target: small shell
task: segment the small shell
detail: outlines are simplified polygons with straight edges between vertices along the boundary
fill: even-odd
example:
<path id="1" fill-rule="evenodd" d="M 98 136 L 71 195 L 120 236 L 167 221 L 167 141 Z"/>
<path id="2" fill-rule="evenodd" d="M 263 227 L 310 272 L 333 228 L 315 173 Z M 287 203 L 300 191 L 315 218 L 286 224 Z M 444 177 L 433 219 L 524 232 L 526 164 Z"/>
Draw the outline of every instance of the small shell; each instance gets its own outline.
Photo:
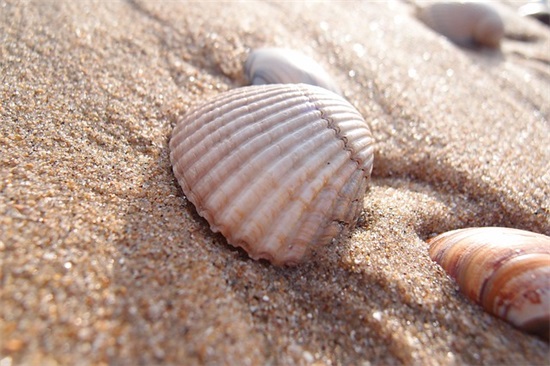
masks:
<path id="1" fill-rule="evenodd" d="M 429 251 L 431 258 L 442 266 L 450 276 L 456 280 L 462 292 L 479 304 L 487 311 L 507 321 L 521 329 L 548 339 L 550 326 L 550 237 L 544 235 L 516 229 L 493 227 L 454 230 L 437 236 L 429 240 L 430 247 Z"/>
<path id="2" fill-rule="evenodd" d="M 521 16 L 534 18 L 548 26 L 550 25 L 550 9 L 545 0 L 539 2 L 534 2 L 528 3 L 520 7 L 518 10 L 519 15 Z"/>
<path id="3" fill-rule="evenodd" d="M 491 47 L 498 47 L 504 34 L 504 25 L 500 16 L 493 8 L 486 4 L 478 3 L 445 2 L 443 3 L 435 3 L 418 10 L 418 18 L 431 28 L 441 34 L 448 38 L 455 43 L 462 46 L 470 46 L 479 45 Z"/>
<path id="4" fill-rule="evenodd" d="M 363 199 L 373 162 L 373 139 L 369 128 L 357 110 L 341 97 L 323 88 L 302 84 L 278 84 L 246 87 L 231 90 L 192 108 L 175 127 L 170 141 L 171 159 L 174 173 L 186 196 L 209 223 L 213 231 L 222 233 L 230 244 L 244 248 L 253 259 L 265 258 L 276 265 L 294 265 L 304 260 L 313 247 L 325 245 L 342 232 L 354 225 L 363 207 Z"/>
<path id="5" fill-rule="evenodd" d="M 277 48 L 261 48 L 255 50 L 250 53 L 245 63 L 245 72 L 252 85 L 262 85 L 267 84 L 302 83 L 319 86 L 340 94 L 340 90 L 326 71 L 316 62 L 312 59 L 298 52 L 289 49 Z"/>

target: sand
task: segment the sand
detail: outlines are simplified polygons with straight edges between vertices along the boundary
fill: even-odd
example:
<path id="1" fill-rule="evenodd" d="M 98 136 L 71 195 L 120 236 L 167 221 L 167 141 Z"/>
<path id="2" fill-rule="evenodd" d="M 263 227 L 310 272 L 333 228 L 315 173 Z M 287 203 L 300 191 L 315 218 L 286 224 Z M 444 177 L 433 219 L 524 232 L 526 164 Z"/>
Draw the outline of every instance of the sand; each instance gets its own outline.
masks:
<path id="1" fill-rule="evenodd" d="M 508 226 L 550 235 L 550 30 L 538 22 L 516 16 L 517 2 L 495 3 L 506 24 L 506 36 L 499 50 L 459 48 L 415 19 L 413 4 L 403 2 L 257 3 L 106 1 L 0 0 L 0 257 L 1 264 L 0 337 L 0 365 L 110 364 L 117 365 L 239 365 L 520 364 L 549 364 L 549 345 L 484 312 L 460 293 L 455 283 L 428 257 L 426 239 L 443 231 L 470 226 Z M 364 115 L 376 138 L 375 167 L 358 227 L 347 237 L 318 252 L 310 261 L 296 268 L 280 268 L 252 260 L 212 231 L 183 195 L 170 169 L 168 143 L 172 128 L 192 103 L 246 84 L 242 66 L 249 50 L 263 45 L 295 48 L 319 61 L 337 81 L 349 101 Z"/>

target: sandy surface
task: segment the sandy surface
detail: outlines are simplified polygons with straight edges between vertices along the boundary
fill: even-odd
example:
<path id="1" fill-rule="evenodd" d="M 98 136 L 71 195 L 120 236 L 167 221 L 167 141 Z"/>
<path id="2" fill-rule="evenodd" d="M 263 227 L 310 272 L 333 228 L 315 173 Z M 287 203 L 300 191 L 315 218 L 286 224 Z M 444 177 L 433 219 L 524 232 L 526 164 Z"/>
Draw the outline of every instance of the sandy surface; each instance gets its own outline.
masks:
<path id="1" fill-rule="evenodd" d="M 549 345 L 483 312 L 459 293 L 456 286 L 428 256 L 425 239 L 437 233 L 468 226 L 510 226 L 550 235 L 550 30 L 534 21 L 515 16 L 516 3 L 497 3 L 508 32 L 500 50 L 462 50 L 423 25 L 413 15 L 413 6 L 404 2 L 288 3 L 203 3 L 122 1 L 0 1 L 0 252 L 1 258 L 0 365 L 35 364 L 244 364 L 257 365 L 320 364 L 332 365 L 419 364 L 549 364 Z M 359 227 L 346 239 L 321 251 L 314 259 L 299 268 L 285 269 L 254 261 L 212 232 L 181 193 L 170 169 L 168 143 L 172 127 L 192 103 L 245 84 L 242 65 L 250 48 L 279 45 L 303 51 L 326 67 L 371 126 L 377 142 L 373 176 Z"/>

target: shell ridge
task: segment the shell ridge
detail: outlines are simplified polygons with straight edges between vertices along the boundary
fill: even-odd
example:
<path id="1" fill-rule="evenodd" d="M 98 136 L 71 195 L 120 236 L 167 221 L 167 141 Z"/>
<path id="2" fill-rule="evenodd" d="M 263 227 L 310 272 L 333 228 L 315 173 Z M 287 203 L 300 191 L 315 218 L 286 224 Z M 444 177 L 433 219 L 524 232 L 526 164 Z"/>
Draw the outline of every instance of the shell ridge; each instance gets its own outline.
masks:
<path id="1" fill-rule="evenodd" d="M 274 217 L 268 222 L 269 226 L 265 228 L 264 239 L 262 243 L 256 243 L 257 247 L 253 252 L 267 252 L 276 250 L 276 247 L 280 244 L 284 245 L 287 240 L 281 240 L 273 236 L 277 224 L 283 216 L 289 217 L 296 214 L 296 212 L 287 207 L 281 205 L 287 199 L 282 197 L 286 197 L 298 188 L 291 189 L 292 186 L 298 185 L 305 180 L 307 180 L 303 173 L 297 173 L 293 170 L 289 171 L 291 178 L 286 179 L 286 185 L 278 187 L 278 189 L 270 192 L 262 201 L 265 201 L 265 206 L 252 212 L 249 212 L 248 217 L 252 217 L 249 222 L 254 221 L 266 214 L 265 212 L 258 212 L 258 210 L 267 211 L 271 210 L 278 215 Z M 239 229 L 239 235 L 250 235 L 245 232 L 251 228 L 244 228 L 244 233 Z M 311 154 L 301 154 L 302 157 L 308 159 Z M 282 195 L 286 192 L 285 196 Z M 291 233 L 287 236 L 290 237 Z"/>
<path id="2" fill-rule="evenodd" d="M 205 114 L 200 117 L 195 119 L 189 124 L 184 125 L 185 130 L 178 134 L 175 141 L 177 153 L 181 153 L 178 147 L 185 138 L 186 143 L 192 145 L 191 149 L 184 151 L 180 157 L 181 160 L 187 162 L 196 160 L 197 156 L 202 156 L 201 150 L 206 150 L 214 145 L 204 146 L 212 143 L 214 137 L 207 138 L 212 132 L 224 126 L 224 122 L 227 117 L 226 113 L 231 113 L 235 115 L 243 114 L 243 118 L 240 122 L 245 123 L 252 112 L 262 109 L 266 106 L 270 106 L 275 100 L 284 105 L 286 99 L 281 94 L 279 90 L 275 90 L 270 93 L 261 93 L 262 103 L 252 103 L 254 100 L 248 97 L 243 97 L 234 99 L 228 98 L 228 102 L 223 105 L 224 99 L 219 102 L 223 104 L 220 108 L 215 108 L 209 113 Z M 226 129 L 237 129 L 239 125 L 235 120 L 227 124 Z M 264 115 L 279 107 L 279 104 L 266 109 Z M 197 108 L 198 113 L 202 113 L 202 108 Z M 185 119 L 189 120 L 194 117 L 192 115 Z M 233 97 L 232 93 L 228 96 Z M 236 93 L 240 95 L 243 93 Z"/>
<path id="3" fill-rule="evenodd" d="M 254 94 L 254 91 L 247 88 L 240 88 L 236 89 L 229 94 L 224 93 L 215 96 L 209 99 L 209 103 L 203 104 L 196 104 L 191 107 L 184 117 L 190 123 L 181 123 L 177 124 L 173 134 L 175 135 L 179 130 L 191 128 L 196 131 L 196 126 L 202 126 L 203 122 L 199 119 L 211 120 L 210 116 L 217 110 L 219 115 L 221 108 L 226 110 L 232 107 L 230 105 L 242 99 L 247 99 L 249 96 Z"/>
<path id="4" fill-rule="evenodd" d="M 262 211 L 266 211 L 279 208 L 278 212 L 283 212 L 283 208 L 279 205 L 285 200 L 281 200 L 281 196 L 292 199 L 292 196 L 295 195 L 301 185 L 310 180 L 311 175 L 315 174 L 315 151 L 321 147 L 327 149 L 331 147 L 326 141 L 326 134 L 328 133 L 323 130 L 319 130 L 317 134 L 317 138 L 311 138 L 308 142 L 308 146 L 297 146 L 291 151 L 280 157 L 270 168 L 276 174 L 278 179 L 286 183 L 279 186 L 277 190 L 270 191 L 268 195 L 262 199 L 266 204 L 261 207 L 257 207 L 248 214 L 247 218 L 256 218 L 263 215 Z M 290 159 L 294 160 L 292 165 L 299 169 L 286 169 L 284 174 L 280 174 L 280 170 L 279 165 L 283 165 Z M 272 218 L 270 225 L 270 230 L 265 233 L 266 238 L 269 238 L 277 225 L 278 218 Z M 309 166 L 305 171 L 298 168 L 302 166 Z"/>
<path id="5" fill-rule="evenodd" d="M 264 104 L 269 105 L 269 98 L 276 97 L 281 98 L 282 91 L 280 87 L 273 86 L 274 88 L 259 91 L 259 90 L 249 87 L 238 88 L 222 94 L 207 104 L 194 105 L 183 119 L 191 122 L 183 124 L 178 124 L 175 128 L 184 129 L 190 129 L 193 131 L 199 131 L 205 127 L 205 122 L 210 123 L 214 122 L 217 118 L 211 116 L 221 116 L 228 111 L 234 110 L 238 106 L 247 106 L 258 103 L 258 101 L 264 100 Z M 198 115 L 201 117 L 196 117 Z"/>
<path id="6" fill-rule="evenodd" d="M 278 152 L 273 156 L 267 158 L 267 162 L 277 164 L 279 172 L 279 179 L 281 179 L 282 171 L 288 171 L 300 163 L 301 159 L 306 158 L 312 155 L 308 150 L 314 149 L 326 140 L 325 136 L 326 134 L 324 127 L 320 126 L 325 122 L 318 120 L 317 114 L 305 114 L 307 115 L 296 116 L 291 120 L 298 122 L 299 128 L 294 130 L 293 134 L 282 134 L 279 144 L 284 143 L 283 147 L 286 146 L 292 148 L 283 155 Z M 232 180 L 225 183 L 229 184 L 236 179 L 237 176 L 251 176 L 242 169 L 254 170 L 251 164 L 257 164 L 264 167 L 266 158 L 264 158 L 266 149 L 272 147 L 268 144 L 263 144 L 260 150 L 252 160 L 248 162 L 247 166 L 243 166 L 231 179 Z M 241 195 L 246 197 L 247 191 L 242 184 L 236 186 L 239 188 L 238 193 L 232 193 L 227 203 L 226 209 L 242 199 Z M 247 181 L 247 185 L 252 183 L 256 184 L 261 179 L 265 178 L 265 176 L 254 176 L 254 181 Z M 295 142 L 301 141 L 305 136 L 309 138 L 305 144 L 295 144 Z M 280 164 L 288 162 L 294 160 L 289 166 L 280 166 Z M 271 174 L 269 171 L 265 174 Z M 252 212 L 247 217 L 253 214 Z"/>
<path id="7" fill-rule="evenodd" d="M 328 114 L 322 104 L 317 100 L 322 98 L 316 98 L 316 95 L 310 94 L 304 90 L 304 93 L 310 101 L 319 111 L 322 119 L 324 119 L 327 123 L 328 128 L 334 131 L 335 136 L 343 143 L 343 150 L 347 152 L 349 161 L 353 162 L 356 169 L 361 165 L 361 161 L 357 161 L 351 157 L 353 157 L 353 151 L 349 144 L 347 137 L 342 134 L 339 125 L 335 123 L 332 119 L 328 117 Z M 314 241 L 318 238 L 323 235 L 324 231 L 326 231 L 330 224 L 328 224 L 324 227 L 316 226 L 316 232 L 313 237 L 316 238 Z M 304 224 L 301 222 L 296 222 L 292 230 L 293 232 Z M 334 214 L 334 209 L 337 202 L 333 201 L 330 208 L 332 213 Z M 338 222 L 339 229 L 336 231 L 341 231 L 341 225 L 340 220 L 332 220 L 332 222 Z M 359 120 L 366 127 L 366 131 L 370 134 L 370 131 L 364 122 Z M 310 207 L 313 202 L 315 202 L 314 200 L 310 200 Z M 350 109 L 345 104 L 344 109 Z M 339 100 L 342 97 L 337 96 Z M 333 106 L 330 104 L 329 108 Z M 357 185 L 360 187 L 363 185 Z"/>
<path id="8" fill-rule="evenodd" d="M 274 126 L 269 127 L 266 131 L 259 130 L 249 131 L 255 133 L 245 134 L 244 133 L 227 146 L 234 148 L 231 150 L 222 149 L 214 156 L 217 158 L 212 165 L 205 168 L 202 175 L 197 181 L 199 185 L 205 180 L 217 175 L 221 184 L 228 174 L 231 174 L 232 169 L 237 169 L 244 166 L 240 163 L 250 149 L 257 149 L 257 153 L 261 153 L 264 149 L 269 147 L 268 143 L 280 143 L 284 138 L 284 133 L 283 126 Z M 283 131 L 278 131 L 277 134 L 269 134 L 273 131 L 275 133 L 277 129 Z M 210 188 L 214 191 L 217 187 L 217 185 Z M 219 171 L 224 172 L 220 175 Z"/>
<path id="9" fill-rule="evenodd" d="M 278 123 L 278 115 L 283 114 L 290 109 L 295 108 L 295 105 L 285 105 L 285 103 L 276 103 L 273 107 L 267 108 L 260 113 L 253 116 L 248 112 L 243 115 L 231 120 L 228 124 L 220 126 L 216 133 L 211 134 L 212 138 L 206 138 L 201 141 L 202 150 L 195 154 L 199 155 L 198 159 L 185 158 L 187 154 L 191 154 L 192 152 L 183 153 L 181 159 L 187 164 L 191 164 L 190 168 L 197 167 L 198 171 L 193 180 L 198 183 L 209 173 L 213 174 L 217 170 L 219 166 L 223 166 L 254 144 L 257 138 L 269 136 L 273 131 L 277 131 L 279 137 L 284 134 L 286 126 L 294 122 L 293 120 L 285 121 L 285 123 Z M 234 161 L 231 165 L 238 163 L 238 161 Z M 271 112 L 278 111 L 275 115 Z"/>
<path id="10" fill-rule="evenodd" d="M 335 235 L 337 235 L 343 232 L 345 228 L 350 227 L 354 225 L 354 220 L 350 220 L 348 213 L 355 212 L 356 207 L 352 205 L 348 197 L 356 197 L 342 194 L 342 191 L 349 189 L 350 186 L 356 186 L 359 190 L 361 186 L 360 181 L 364 179 L 360 173 L 358 179 L 354 179 L 354 174 L 357 170 L 348 159 L 348 164 L 341 165 L 333 175 L 342 178 L 334 182 L 332 189 L 335 193 L 328 211 L 330 220 L 325 226 L 319 225 L 313 237 L 317 240 L 324 240 L 325 237 L 332 236 L 331 228 L 337 231 Z M 337 210 L 340 206 L 344 210 Z M 358 193 L 355 189 L 353 193 Z"/>
<path id="11" fill-rule="evenodd" d="M 315 94 L 307 92 L 302 86 L 300 86 L 304 91 L 304 95 L 306 95 L 312 104 L 319 110 L 322 119 L 324 119 L 327 123 L 327 127 L 332 130 L 337 138 L 342 142 L 343 146 L 343 150 L 347 152 L 346 154 L 348 157 L 349 161 L 355 163 L 353 164 L 358 166 L 361 164 L 353 161 L 350 157 L 353 155 L 353 151 L 350 151 L 349 145 L 347 148 L 347 138 L 340 133 L 340 129 L 338 125 L 334 123 L 327 115 L 326 109 L 322 108 L 323 105 L 316 99 L 321 99 L 323 98 L 318 98 Z M 318 225 L 315 229 L 321 233 L 316 233 L 314 237 L 317 238 L 327 229 L 328 225 L 325 227 L 320 228 Z M 292 230 L 294 232 L 304 224 L 301 222 L 295 222 L 294 226 Z M 308 202 L 310 202 L 309 207 L 316 201 L 313 199 Z M 334 201 L 331 205 L 331 210 L 334 210 Z M 272 225 L 274 231 L 277 225 Z M 337 96 L 338 101 L 343 98 Z M 367 126 L 366 131 L 370 133 L 370 131 Z M 351 108 L 344 105 L 348 110 Z M 292 234 L 293 236 L 297 234 Z"/>
<path id="12" fill-rule="evenodd" d="M 304 94 L 308 97 L 309 101 L 313 103 L 320 112 L 322 118 L 326 120 L 329 128 L 335 131 L 336 137 L 340 139 L 344 144 L 344 149 L 349 152 L 351 160 L 355 161 L 361 169 L 365 172 L 365 176 L 368 175 L 371 169 L 368 168 L 369 172 L 365 171 L 364 163 L 361 158 L 355 151 L 354 147 L 350 143 L 347 136 L 342 133 L 337 123 L 335 123 L 334 119 L 330 117 L 325 108 L 319 103 L 311 92 L 304 90 Z M 359 120 L 364 126 L 369 135 L 371 134 L 368 125 L 363 121 Z M 336 94 L 334 94 L 338 101 L 343 101 L 347 103 L 343 98 Z M 349 106 L 347 109 L 349 110 Z"/>
<path id="13" fill-rule="evenodd" d="M 265 154 L 270 154 L 268 150 L 277 147 L 278 149 L 289 148 L 293 142 L 301 136 L 311 136 L 318 127 L 315 127 L 320 123 L 303 123 L 304 118 L 310 121 L 315 119 L 315 114 L 306 114 L 304 115 L 295 117 L 284 122 L 284 124 L 274 125 L 274 128 L 280 130 L 276 139 L 271 139 L 268 144 L 264 139 L 273 138 L 269 131 L 264 131 L 249 139 L 246 144 L 239 147 L 239 149 L 232 153 L 228 159 L 232 159 L 233 164 L 217 164 L 210 174 L 216 174 L 218 170 L 225 170 L 226 174 L 220 178 L 220 183 L 231 183 L 223 179 L 230 171 L 233 176 L 233 181 L 240 176 L 247 176 L 246 172 L 252 170 L 254 164 L 262 164 L 260 159 L 264 159 Z M 246 164 L 236 164 L 245 157 L 250 148 L 256 148 L 255 152 L 256 156 Z M 232 197 L 236 200 L 239 194 L 246 193 L 241 185 L 239 193 L 233 192 Z M 218 188 L 218 184 L 210 190 L 210 195 L 214 195 Z M 289 129 L 294 130 L 294 134 L 285 134 Z M 302 126 L 295 129 L 294 125 Z M 255 181 L 260 177 L 255 175 Z M 233 199 L 227 202 L 227 204 L 233 202 Z M 241 154 L 242 158 L 236 158 Z M 274 147 L 274 143 L 279 144 Z M 287 169 L 291 169 L 290 165 Z M 260 160 L 260 163 L 255 162 Z"/>
<path id="14" fill-rule="evenodd" d="M 173 154 L 179 155 L 179 160 L 187 164 L 191 161 L 195 162 L 197 158 L 204 155 L 204 150 L 208 150 L 212 148 L 212 139 L 205 140 L 205 136 L 211 131 L 223 126 L 223 115 L 221 116 L 214 116 L 207 127 L 203 126 L 198 127 L 193 131 L 189 126 L 190 131 L 184 131 L 173 137 L 174 143 L 170 145 L 174 148 Z M 235 121 L 231 121 L 228 128 L 238 129 L 239 124 Z M 192 145 L 192 148 L 185 151 L 180 151 L 185 149 L 182 143 L 185 139 L 185 145 Z M 284 104 L 284 98 L 277 94 L 274 98 Z M 273 95 L 269 93 L 267 105 L 273 101 Z M 225 108 L 230 110 L 235 108 L 235 106 L 231 104 L 227 104 Z M 248 121 L 246 118 L 240 121 L 242 124 Z M 267 115 L 273 109 L 267 109 Z M 274 108 L 275 110 L 280 106 L 277 104 Z M 248 102 L 249 98 L 244 100 Z"/>
<path id="15" fill-rule="evenodd" d="M 290 203 L 290 211 L 303 213 L 308 211 L 308 215 L 298 215 L 297 220 L 287 215 L 279 215 L 276 221 L 272 223 L 270 230 L 270 234 L 280 231 L 281 228 L 287 228 L 289 234 L 287 237 L 292 241 L 285 243 L 290 247 L 294 247 L 297 243 L 304 241 L 303 237 L 308 237 L 312 244 L 316 242 L 318 237 L 310 235 L 313 229 L 313 233 L 320 228 L 324 215 L 337 197 L 337 192 L 334 191 L 334 187 L 327 187 L 326 183 L 335 173 L 341 164 L 336 163 L 328 165 L 324 163 L 324 159 L 320 159 L 314 169 L 310 169 L 310 173 L 306 179 L 302 179 L 301 183 L 294 191 Z M 341 162 L 347 161 L 348 157 L 343 153 L 334 156 L 334 161 L 337 157 Z M 334 196 L 328 201 L 319 199 L 322 194 Z M 327 151 L 326 155 L 333 155 L 330 151 L 323 146 L 323 150 Z M 336 149 L 342 149 L 338 145 L 334 144 Z"/>
<path id="16" fill-rule="evenodd" d="M 296 155 L 303 155 L 296 153 L 301 150 L 305 150 L 303 146 L 289 151 L 285 156 L 281 156 L 281 150 L 279 146 L 274 146 L 264 150 L 263 149 L 258 157 L 255 157 L 253 162 L 249 163 L 249 165 L 255 164 L 262 167 L 267 160 L 271 165 L 266 172 L 256 176 L 252 179 L 248 181 L 251 185 L 256 183 L 264 179 L 268 178 L 269 175 L 274 175 L 273 169 L 278 168 L 277 177 L 277 181 L 285 177 L 285 173 L 292 171 L 292 167 L 298 164 L 295 160 Z M 234 197 L 235 201 L 240 199 L 240 195 L 243 195 L 247 193 L 247 189 L 239 189 L 238 194 L 236 191 Z M 286 166 L 282 163 L 288 163 L 290 159 L 294 159 L 291 163 Z M 274 153 L 270 152 L 276 149 Z M 249 169 L 251 167 L 244 167 Z M 245 173 L 240 173 L 244 175 Z"/>
<path id="17" fill-rule="evenodd" d="M 356 221 L 355 215 L 363 209 L 363 202 L 364 193 L 366 190 L 367 184 L 367 180 L 360 171 L 354 171 L 348 179 L 348 181 L 339 193 L 339 197 L 337 202 L 344 202 L 347 197 L 361 197 L 361 199 L 355 198 L 350 201 L 350 204 L 346 211 L 339 212 L 335 206 L 334 210 L 336 211 L 335 217 L 343 217 L 342 221 L 347 222 Z M 339 205 L 342 209 L 346 209 L 346 205 Z"/>

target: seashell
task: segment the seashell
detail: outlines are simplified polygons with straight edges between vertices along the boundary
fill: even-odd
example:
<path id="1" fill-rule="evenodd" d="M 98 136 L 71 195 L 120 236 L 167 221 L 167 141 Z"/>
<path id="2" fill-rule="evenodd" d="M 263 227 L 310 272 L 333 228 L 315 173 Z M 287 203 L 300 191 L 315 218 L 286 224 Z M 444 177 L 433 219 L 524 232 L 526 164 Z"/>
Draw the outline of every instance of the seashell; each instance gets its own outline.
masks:
<path id="1" fill-rule="evenodd" d="M 194 106 L 175 126 L 170 143 L 170 156 L 174 174 L 188 199 L 194 204 L 199 214 L 208 221 L 213 231 L 222 233 L 230 244 L 244 248 L 252 259 L 266 259 L 276 265 L 294 265 L 300 263 L 316 248 L 330 243 L 332 239 L 354 226 L 363 206 L 363 198 L 372 169 L 373 159 L 373 140 L 369 127 L 356 109 L 343 98 L 323 88 L 302 84 L 277 84 L 238 88 L 221 94 L 202 104 Z"/>
<path id="2" fill-rule="evenodd" d="M 477 303 L 482 305 L 485 310 L 507 321 L 526 332 L 534 333 L 548 340 L 550 325 L 550 237 L 544 235 L 517 229 L 494 227 L 460 229 L 448 232 L 428 240 L 430 246 L 429 253 L 431 258 L 442 266 L 449 275 L 456 280 L 462 292 Z"/>
<path id="3" fill-rule="evenodd" d="M 435 3 L 425 7 L 418 9 L 417 16 L 421 20 L 428 26 L 457 44 L 463 46 L 472 46 L 479 45 L 491 47 L 498 47 L 504 34 L 504 24 L 498 12 L 488 5 L 480 3 L 442 2 L 444 3 Z"/>
<path id="4" fill-rule="evenodd" d="M 546 1 L 540 1 L 538 2 L 534 2 L 528 3 L 520 7 L 518 10 L 519 15 L 525 17 L 531 17 L 536 19 L 546 25 L 550 25 L 550 9 Z"/>
<path id="5" fill-rule="evenodd" d="M 245 63 L 245 73 L 252 85 L 296 83 L 303 83 L 322 87 L 341 95 L 340 89 L 325 70 L 315 61 L 309 57 L 293 50 L 281 48 L 259 48 L 250 53 Z"/>

